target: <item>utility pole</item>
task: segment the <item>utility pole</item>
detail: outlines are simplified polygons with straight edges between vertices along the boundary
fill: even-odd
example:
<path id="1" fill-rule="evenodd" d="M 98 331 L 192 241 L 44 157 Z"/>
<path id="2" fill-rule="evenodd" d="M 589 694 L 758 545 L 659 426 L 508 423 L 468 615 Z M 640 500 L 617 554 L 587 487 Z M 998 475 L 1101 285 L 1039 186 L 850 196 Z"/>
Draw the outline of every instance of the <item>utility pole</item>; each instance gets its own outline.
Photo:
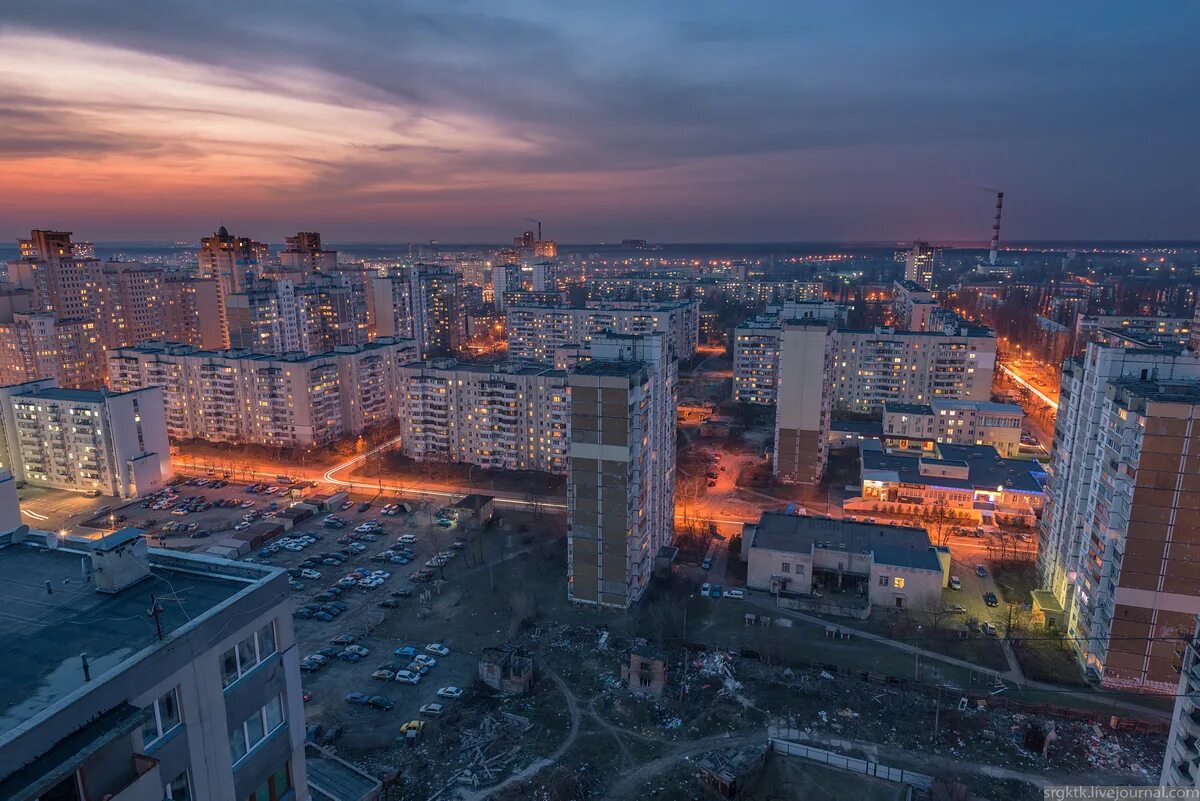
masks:
<path id="1" fill-rule="evenodd" d="M 163 633 L 161 617 L 164 610 L 162 606 L 158 603 L 155 595 L 151 593 L 151 604 L 147 614 L 154 619 L 157 639 L 161 641 L 164 637 Z"/>

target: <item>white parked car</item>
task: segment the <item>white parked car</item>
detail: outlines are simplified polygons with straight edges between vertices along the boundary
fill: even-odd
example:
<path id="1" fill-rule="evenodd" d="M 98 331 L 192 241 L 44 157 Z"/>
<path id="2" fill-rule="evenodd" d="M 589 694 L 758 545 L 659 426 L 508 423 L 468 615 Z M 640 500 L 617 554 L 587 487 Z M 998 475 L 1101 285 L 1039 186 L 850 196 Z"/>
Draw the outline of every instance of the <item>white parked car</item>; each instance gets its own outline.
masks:
<path id="1" fill-rule="evenodd" d="M 370 652 L 368 648 L 360 645 L 348 645 L 344 649 L 361 657 L 365 657 L 369 655 Z"/>
<path id="2" fill-rule="evenodd" d="M 732 599 L 736 599 L 740 600 L 745 598 L 745 594 L 743 590 L 734 588 L 724 591 L 724 597 Z"/>
<path id="3" fill-rule="evenodd" d="M 249 528 L 251 524 L 248 522 L 243 521 L 238 523 L 235 527 L 235 530 L 240 531 Z"/>
<path id="4" fill-rule="evenodd" d="M 411 544 L 417 542 L 417 536 L 410 534 L 405 534 L 398 537 L 398 542 L 407 544 Z"/>
<path id="5" fill-rule="evenodd" d="M 442 687 L 436 692 L 439 697 L 455 699 L 461 698 L 463 694 L 463 690 L 454 686 Z"/>
<path id="6" fill-rule="evenodd" d="M 439 643 L 433 643 L 426 646 L 425 651 L 430 654 L 440 657 L 447 657 L 450 653 L 450 649 L 444 645 Z"/>
<path id="7" fill-rule="evenodd" d="M 318 579 L 322 576 L 320 572 L 312 569 L 303 569 L 301 572 L 301 576 L 306 579 L 313 580 Z"/>
<path id="8" fill-rule="evenodd" d="M 711 584 L 706 582 L 701 585 L 700 590 L 700 595 L 703 597 L 709 597 L 711 593 Z"/>
<path id="9" fill-rule="evenodd" d="M 417 654 L 413 660 L 427 667 L 432 668 L 437 665 L 437 659 L 426 654 Z"/>
<path id="10" fill-rule="evenodd" d="M 442 704 L 436 703 L 428 703 L 419 708 L 420 714 L 434 716 L 439 716 L 443 714 L 444 708 Z"/>
<path id="11" fill-rule="evenodd" d="M 396 672 L 394 679 L 396 681 L 415 685 L 419 683 L 420 679 L 420 675 L 407 670 L 401 670 Z"/>

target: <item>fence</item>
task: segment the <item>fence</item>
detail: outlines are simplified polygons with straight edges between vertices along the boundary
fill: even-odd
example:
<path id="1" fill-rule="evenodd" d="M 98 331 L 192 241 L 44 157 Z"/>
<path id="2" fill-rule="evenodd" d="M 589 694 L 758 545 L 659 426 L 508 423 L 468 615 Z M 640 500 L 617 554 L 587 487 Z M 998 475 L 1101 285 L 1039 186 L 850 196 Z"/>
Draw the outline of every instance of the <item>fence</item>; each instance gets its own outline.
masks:
<path id="1" fill-rule="evenodd" d="M 770 741 L 771 749 L 778 753 L 799 757 L 830 766 L 890 781 L 904 783 L 924 793 L 931 791 L 933 777 L 922 773 L 895 768 L 867 760 L 855 758 L 794 742 L 771 737 Z"/>

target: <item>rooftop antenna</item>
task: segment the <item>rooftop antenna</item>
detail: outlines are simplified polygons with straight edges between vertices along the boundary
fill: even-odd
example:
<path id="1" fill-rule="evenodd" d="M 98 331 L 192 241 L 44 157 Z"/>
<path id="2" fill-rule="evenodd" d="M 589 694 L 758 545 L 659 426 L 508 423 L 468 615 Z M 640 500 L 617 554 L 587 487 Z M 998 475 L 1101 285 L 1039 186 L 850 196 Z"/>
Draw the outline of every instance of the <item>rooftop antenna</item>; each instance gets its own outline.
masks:
<path id="1" fill-rule="evenodd" d="M 995 214 L 994 218 L 989 256 L 989 266 L 995 266 L 998 254 L 998 250 L 1004 193 L 1001 191 L 996 191 L 996 197 Z"/>

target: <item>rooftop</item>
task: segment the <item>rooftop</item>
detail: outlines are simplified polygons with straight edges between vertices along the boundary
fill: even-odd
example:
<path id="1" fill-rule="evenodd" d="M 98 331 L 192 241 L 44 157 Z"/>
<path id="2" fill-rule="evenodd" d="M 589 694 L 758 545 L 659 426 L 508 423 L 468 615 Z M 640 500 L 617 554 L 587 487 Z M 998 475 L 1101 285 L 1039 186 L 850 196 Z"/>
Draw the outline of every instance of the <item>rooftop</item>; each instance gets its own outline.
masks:
<path id="1" fill-rule="evenodd" d="M 163 565 L 152 550 L 153 575 L 118 593 L 98 593 L 93 582 L 84 580 L 90 543 L 71 539 L 54 549 L 45 548 L 45 534 L 32 533 L 26 542 L 11 545 L 10 534 L 0 538 L 0 652 L 7 654 L 6 669 L 0 673 L 0 732 L 10 731 L 84 686 L 80 655 L 86 652 L 93 681 L 137 653 L 157 643 L 154 620 L 147 614 L 152 594 L 159 598 L 163 610 L 160 619 L 166 636 L 216 608 L 266 574 L 238 576 L 236 569 L 225 573 L 211 568 L 226 563 L 170 554 Z M 194 569 L 181 569 L 194 562 Z"/>
<path id="2" fill-rule="evenodd" d="M 764 512 L 755 528 L 751 547 L 810 555 L 814 549 L 843 550 L 850 553 L 873 553 L 876 563 L 932 569 L 940 569 L 937 557 L 931 549 L 926 531 L 920 528 L 884 525 L 848 520 L 773 512 Z"/>
<path id="3" fill-rule="evenodd" d="M 1042 483 L 1039 477 L 1043 472 L 1039 462 L 1020 459 L 1003 459 L 993 446 L 953 445 L 943 443 L 936 446 L 937 457 L 896 454 L 883 451 L 863 450 L 861 455 L 863 477 L 924 486 L 932 485 L 954 489 L 994 489 L 1002 486 L 1007 490 L 1032 493 L 1042 493 Z M 920 474 L 920 466 L 923 461 L 927 465 L 942 465 L 967 466 L 969 478 L 963 479 L 946 476 L 929 476 Z"/>
<path id="4" fill-rule="evenodd" d="M 306 747 L 306 759 L 308 787 L 315 801 L 359 801 L 375 798 L 382 785 L 379 781 L 339 758 L 331 755 L 310 743 Z"/>

